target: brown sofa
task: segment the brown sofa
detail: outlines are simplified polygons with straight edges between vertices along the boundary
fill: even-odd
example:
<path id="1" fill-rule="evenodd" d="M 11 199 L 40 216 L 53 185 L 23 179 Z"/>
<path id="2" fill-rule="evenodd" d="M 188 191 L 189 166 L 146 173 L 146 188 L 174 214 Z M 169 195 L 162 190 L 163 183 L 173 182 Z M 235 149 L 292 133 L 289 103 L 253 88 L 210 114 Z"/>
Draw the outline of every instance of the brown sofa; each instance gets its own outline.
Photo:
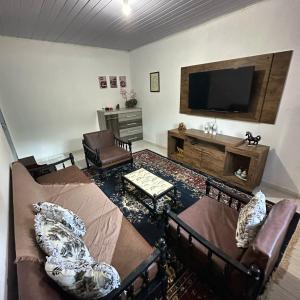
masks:
<path id="1" fill-rule="evenodd" d="M 282 245 L 291 221 L 296 211 L 296 205 L 291 201 L 283 200 L 276 204 L 268 203 L 268 215 L 256 237 L 249 247 L 245 249 L 236 247 L 235 235 L 240 207 L 247 203 L 247 199 L 238 196 L 207 180 L 207 194 L 187 209 L 177 215 L 169 211 L 167 231 L 168 243 L 175 248 L 178 256 L 192 267 L 210 277 L 212 284 L 218 287 L 224 298 L 233 299 L 255 299 L 267 281 L 278 261 Z M 216 199 L 212 198 L 210 191 L 211 186 L 218 190 Z M 220 201 L 224 195 L 227 202 Z"/>
<path id="2" fill-rule="evenodd" d="M 126 219 L 119 210 L 95 184 L 80 170 L 75 165 L 40 177 L 35 181 L 23 165 L 17 162 L 12 165 L 12 180 L 14 216 L 15 254 L 17 269 L 19 299 L 71 299 L 50 279 L 46 276 L 43 265 L 45 256 L 36 245 L 33 228 L 34 216 L 32 210 L 32 204 L 41 201 L 50 201 L 61 205 L 74 211 L 86 222 L 87 232 L 84 239 L 92 255 L 98 259 L 111 255 L 111 263 L 118 271 L 122 280 L 122 286 L 104 299 L 114 299 L 120 297 L 125 297 L 123 291 L 127 290 L 127 295 L 135 294 L 143 300 L 158 292 L 163 294 L 166 289 L 166 279 L 164 269 L 162 265 L 164 252 L 149 245 L 145 240 Z M 104 233 L 107 238 L 101 239 Z M 116 231 L 120 234 L 114 237 Z M 116 219 L 110 220 L 112 215 Z"/>

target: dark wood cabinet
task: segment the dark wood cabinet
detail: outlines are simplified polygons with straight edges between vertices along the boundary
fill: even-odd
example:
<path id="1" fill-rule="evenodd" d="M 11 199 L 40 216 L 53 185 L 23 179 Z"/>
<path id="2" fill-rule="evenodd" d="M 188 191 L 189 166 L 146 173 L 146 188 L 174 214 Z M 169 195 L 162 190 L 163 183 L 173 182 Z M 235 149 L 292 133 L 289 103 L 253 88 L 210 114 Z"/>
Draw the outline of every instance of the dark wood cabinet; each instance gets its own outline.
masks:
<path id="1" fill-rule="evenodd" d="M 176 161 L 187 165 L 211 175 L 228 183 L 234 185 L 247 191 L 251 191 L 260 184 L 269 150 L 269 147 L 264 145 L 250 146 L 242 139 L 235 137 L 223 135 L 218 135 L 214 136 L 209 134 L 205 134 L 202 130 L 190 129 L 182 133 L 175 129 L 168 131 L 168 157 Z M 246 180 L 243 180 L 234 175 L 238 169 L 247 170 L 248 175 Z"/>

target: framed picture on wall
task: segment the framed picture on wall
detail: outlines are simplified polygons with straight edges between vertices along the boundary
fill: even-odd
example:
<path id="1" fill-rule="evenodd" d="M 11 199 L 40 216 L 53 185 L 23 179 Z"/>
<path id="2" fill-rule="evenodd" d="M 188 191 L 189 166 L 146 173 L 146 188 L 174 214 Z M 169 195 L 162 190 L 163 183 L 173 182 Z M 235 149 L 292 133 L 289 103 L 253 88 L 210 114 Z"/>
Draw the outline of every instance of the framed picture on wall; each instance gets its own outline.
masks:
<path id="1" fill-rule="evenodd" d="M 159 72 L 154 72 L 150 73 L 150 92 L 160 92 L 160 79 Z"/>
<path id="2" fill-rule="evenodd" d="M 117 88 L 117 76 L 109 76 L 110 83 L 110 87 L 113 88 Z"/>
<path id="3" fill-rule="evenodd" d="M 99 83 L 99 85 L 101 89 L 106 88 L 107 88 L 107 81 L 106 76 L 100 76 L 98 77 Z"/>

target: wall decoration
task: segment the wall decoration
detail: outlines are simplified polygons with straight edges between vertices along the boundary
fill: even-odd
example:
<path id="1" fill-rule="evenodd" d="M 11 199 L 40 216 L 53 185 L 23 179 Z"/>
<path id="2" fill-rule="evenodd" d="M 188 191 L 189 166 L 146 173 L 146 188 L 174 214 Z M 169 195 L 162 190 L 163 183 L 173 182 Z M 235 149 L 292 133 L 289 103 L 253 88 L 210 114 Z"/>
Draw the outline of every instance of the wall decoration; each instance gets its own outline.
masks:
<path id="1" fill-rule="evenodd" d="M 110 83 L 110 87 L 113 88 L 117 88 L 117 76 L 109 76 Z"/>
<path id="2" fill-rule="evenodd" d="M 100 76 L 98 77 L 99 83 L 99 85 L 101 89 L 106 88 L 107 88 L 107 81 L 106 76 Z"/>
<path id="3" fill-rule="evenodd" d="M 119 76 L 119 81 L 121 89 L 122 88 L 126 88 L 127 84 L 126 80 L 126 76 Z"/>
<path id="4" fill-rule="evenodd" d="M 160 92 L 160 81 L 159 72 L 154 72 L 150 73 L 150 92 Z"/>

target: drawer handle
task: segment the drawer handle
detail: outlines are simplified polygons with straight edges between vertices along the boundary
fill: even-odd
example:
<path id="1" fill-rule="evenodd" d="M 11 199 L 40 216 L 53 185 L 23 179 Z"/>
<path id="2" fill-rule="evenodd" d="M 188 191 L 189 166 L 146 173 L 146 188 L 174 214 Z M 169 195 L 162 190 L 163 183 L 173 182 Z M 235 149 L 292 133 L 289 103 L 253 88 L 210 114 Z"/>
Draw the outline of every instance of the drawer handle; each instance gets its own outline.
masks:
<path id="1" fill-rule="evenodd" d="M 129 123 L 126 125 L 135 125 L 139 123 L 136 122 L 131 122 L 133 123 Z"/>
<path id="2" fill-rule="evenodd" d="M 137 117 L 137 115 L 126 115 L 126 118 L 135 117 Z"/>
<path id="3" fill-rule="evenodd" d="M 137 137 L 133 137 L 135 138 L 130 138 L 128 139 L 129 141 L 137 139 Z"/>

